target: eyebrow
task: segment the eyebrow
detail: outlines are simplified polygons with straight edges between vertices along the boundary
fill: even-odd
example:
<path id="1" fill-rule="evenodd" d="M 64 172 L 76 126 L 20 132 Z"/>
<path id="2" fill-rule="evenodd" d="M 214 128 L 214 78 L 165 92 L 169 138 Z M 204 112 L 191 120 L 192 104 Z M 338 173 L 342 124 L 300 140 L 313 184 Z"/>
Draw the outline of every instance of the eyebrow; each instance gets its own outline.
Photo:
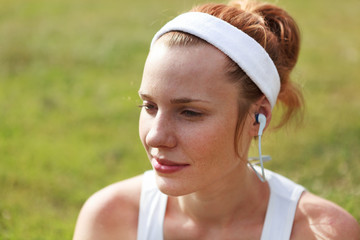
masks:
<path id="1" fill-rule="evenodd" d="M 180 104 L 196 102 L 209 102 L 209 101 L 198 99 L 196 99 L 184 97 L 182 98 L 178 98 L 170 99 L 170 103 L 173 104 Z M 143 99 L 147 99 L 152 100 L 152 97 L 149 95 L 139 92 L 140 97 Z"/>

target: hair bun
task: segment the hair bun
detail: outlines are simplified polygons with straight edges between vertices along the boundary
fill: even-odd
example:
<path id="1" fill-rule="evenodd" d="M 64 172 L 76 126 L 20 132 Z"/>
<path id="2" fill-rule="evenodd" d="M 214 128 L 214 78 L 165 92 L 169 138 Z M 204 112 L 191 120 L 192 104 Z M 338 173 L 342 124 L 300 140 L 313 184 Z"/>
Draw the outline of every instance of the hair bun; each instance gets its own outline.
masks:
<path id="1" fill-rule="evenodd" d="M 280 57 L 286 61 L 286 67 L 292 69 L 295 65 L 297 61 L 298 56 L 300 47 L 300 34 L 299 29 L 294 19 L 284 10 L 274 5 L 268 4 L 259 4 L 259 6 L 253 11 L 263 16 L 266 25 L 269 29 L 277 38 L 279 43 L 280 53 Z"/>

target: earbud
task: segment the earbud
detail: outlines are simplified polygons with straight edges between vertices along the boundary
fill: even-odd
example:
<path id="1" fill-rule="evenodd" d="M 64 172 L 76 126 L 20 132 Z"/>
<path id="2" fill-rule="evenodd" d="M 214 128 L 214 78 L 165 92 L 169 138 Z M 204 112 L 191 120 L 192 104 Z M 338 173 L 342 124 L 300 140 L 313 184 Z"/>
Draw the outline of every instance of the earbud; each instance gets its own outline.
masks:
<path id="1" fill-rule="evenodd" d="M 258 134 L 258 136 L 262 136 L 263 131 L 266 125 L 266 118 L 264 114 L 258 113 L 260 114 L 256 114 L 255 116 L 256 120 L 256 122 L 260 124 Z"/>

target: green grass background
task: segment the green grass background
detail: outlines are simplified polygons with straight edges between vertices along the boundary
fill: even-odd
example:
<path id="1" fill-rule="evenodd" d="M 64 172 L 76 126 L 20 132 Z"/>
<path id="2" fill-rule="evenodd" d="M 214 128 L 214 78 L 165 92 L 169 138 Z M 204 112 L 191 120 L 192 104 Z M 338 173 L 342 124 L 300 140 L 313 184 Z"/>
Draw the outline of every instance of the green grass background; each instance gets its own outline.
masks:
<path id="1" fill-rule="evenodd" d="M 159 27 L 172 17 L 201 1 L 184 0 L 128 1 L 102 0 L 0 0 L 0 239 L 71 239 L 78 212 L 86 198 L 99 189 L 109 184 L 140 173 L 150 167 L 138 138 L 138 103 L 137 90 L 141 80 L 142 70 L 152 36 Z M 273 160 L 266 166 L 302 184 L 311 191 L 339 204 L 360 220 L 360 162 L 360 82 L 359 59 L 360 49 L 359 18 L 360 2 L 356 0 L 280 0 L 276 3 L 286 8 L 297 20 L 301 29 L 303 42 L 299 63 L 292 78 L 303 86 L 307 106 L 304 124 L 300 127 L 287 128 L 267 134 L 263 143 L 263 152 L 272 155 Z M 251 152 L 256 155 L 255 147 Z"/>

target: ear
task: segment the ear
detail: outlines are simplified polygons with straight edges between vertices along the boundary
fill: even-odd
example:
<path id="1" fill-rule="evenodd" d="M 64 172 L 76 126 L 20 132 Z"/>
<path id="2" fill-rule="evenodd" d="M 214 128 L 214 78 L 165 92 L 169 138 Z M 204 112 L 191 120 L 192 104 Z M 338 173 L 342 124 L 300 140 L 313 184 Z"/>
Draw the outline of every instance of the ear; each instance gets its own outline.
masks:
<path id="1" fill-rule="evenodd" d="M 258 134 L 260 124 L 256 122 L 256 120 L 255 115 L 259 113 L 265 115 L 266 119 L 266 124 L 264 129 L 264 133 L 267 128 L 271 120 L 272 116 L 272 110 L 271 106 L 269 102 L 265 96 L 262 96 L 260 99 L 255 102 L 251 108 L 250 114 L 252 115 L 251 118 L 253 119 L 253 123 L 251 127 L 251 136 L 255 137 L 259 135 Z"/>

